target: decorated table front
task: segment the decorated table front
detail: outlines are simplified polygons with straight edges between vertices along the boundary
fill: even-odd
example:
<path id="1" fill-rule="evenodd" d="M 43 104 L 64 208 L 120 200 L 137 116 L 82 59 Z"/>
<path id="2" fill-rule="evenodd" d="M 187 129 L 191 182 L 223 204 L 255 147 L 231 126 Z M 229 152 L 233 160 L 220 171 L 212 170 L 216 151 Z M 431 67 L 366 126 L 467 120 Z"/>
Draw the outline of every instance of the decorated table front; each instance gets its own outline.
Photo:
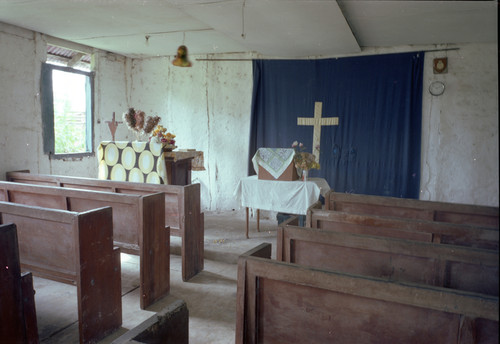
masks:
<path id="1" fill-rule="evenodd" d="M 253 175 L 240 180 L 235 190 L 234 195 L 240 201 L 241 206 L 246 207 L 247 215 L 247 220 L 246 235 L 248 239 L 248 208 L 253 208 L 257 209 L 257 229 L 259 229 L 259 210 L 264 210 L 281 212 L 291 214 L 306 215 L 309 207 L 319 199 L 320 194 L 324 195 L 330 188 L 326 180 L 322 178 L 310 178 L 305 181 L 300 180 L 294 181 L 289 181 L 267 180 L 258 179 L 257 175 Z"/>
<path id="2" fill-rule="evenodd" d="M 142 182 L 158 184 L 168 184 L 167 173 L 165 162 L 165 154 L 161 143 L 141 141 L 104 141 L 100 143 L 98 150 L 98 163 L 99 165 L 98 178 L 119 181 Z"/>

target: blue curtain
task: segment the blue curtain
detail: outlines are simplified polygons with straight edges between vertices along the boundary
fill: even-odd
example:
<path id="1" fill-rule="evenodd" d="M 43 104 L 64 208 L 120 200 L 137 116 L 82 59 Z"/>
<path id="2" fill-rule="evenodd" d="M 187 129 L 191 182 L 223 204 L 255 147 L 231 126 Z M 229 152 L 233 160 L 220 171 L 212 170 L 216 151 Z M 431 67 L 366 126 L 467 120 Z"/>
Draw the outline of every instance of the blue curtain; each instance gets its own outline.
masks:
<path id="1" fill-rule="evenodd" d="M 309 177 L 324 177 L 334 191 L 411 198 L 419 198 L 421 132 L 423 52 L 406 53 L 316 60 L 253 60 L 253 90 L 249 161 L 259 147 L 291 147 L 293 141 L 301 141 L 310 153 L 313 148 L 313 126 L 298 125 L 297 117 L 314 117 L 315 102 L 322 102 L 322 118 L 338 117 L 338 125 L 326 125 L 321 127 L 320 142 L 320 170 L 310 170 Z M 256 174 L 250 162 L 249 175 Z"/>

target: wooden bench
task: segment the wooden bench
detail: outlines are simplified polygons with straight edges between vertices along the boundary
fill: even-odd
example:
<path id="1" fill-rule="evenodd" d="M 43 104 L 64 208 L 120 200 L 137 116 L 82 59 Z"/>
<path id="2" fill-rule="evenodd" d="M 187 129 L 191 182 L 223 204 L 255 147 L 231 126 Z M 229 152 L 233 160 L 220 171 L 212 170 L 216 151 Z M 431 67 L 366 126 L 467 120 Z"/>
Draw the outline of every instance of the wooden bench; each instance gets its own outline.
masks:
<path id="1" fill-rule="evenodd" d="M 39 341 L 34 294 L 32 272 L 21 273 L 18 241 L 16 224 L 8 224 L 0 225 L 0 338 L 7 343 L 20 343 L 37 344 Z"/>
<path id="2" fill-rule="evenodd" d="M 351 213 L 340 211 L 323 210 L 316 207 L 310 207 L 307 214 L 306 227 L 325 229 L 344 232 L 382 236 L 448 244 L 497 250 L 499 249 L 499 230 L 494 228 L 481 227 L 472 225 L 438 222 L 416 219 L 407 219 L 395 217 Z"/>
<path id="3" fill-rule="evenodd" d="M 325 209 L 329 210 L 349 212 L 354 213 L 420 219 L 431 221 L 445 222 L 450 223 L 475 225 L 483 227 L 499 228 L 499 208 L 495 207 L 472 205 L 453 203 L 429 201 L 368 195 L 340 193 L 331 190 L 325 194 Z"/>
<path id="4" fill-rule="evenodd" d="M 73 212 L 5 202 L 0 202 L 0 223 L 15 223 L 17 227 L 20 260 L 22 268 L 42 277 L 65 283 L 76 285 L 78 298 L 78 315 L 80 343 L 94 343 L 120 328 L 122 320 L 120 249 L 113 246 L 112 209 L 107 207 L 81 212 Z"/>
<path id="5" fill-rule="evenodd" d="M 105 192 L 16 183 L 12 182 L 0 182 L 0 201 L 24 204 L 49 208 L 80 212 L 106 206 L 113 207 L 113 239 L 116 245 L 120 247 L 122 252 L 134 254 L 140 257 L 140 306 L 143 310 L 170 292 L 170 242 L 169 227 L 165 228 L 164 211 L 165 210 L 163 193 L 140 195 L 122 194 Z"/>
<path id="6" fill-rule="evenodd" d="M 299 264 L 305 266 L 357 274 L 402 282 L 420 283 L 447 288 L 456 289 L 488 295 L 498 296 L 499 290 L 499 252 L 497 251 L 392 238 L 363 235 L 287 225 L 278 227 L 276 260 Z"/>
<path id="7" fill-rule="evenodd" d="M 89 178 L 39 174 L 33 174 L 28 171 L 6 172 L 6 180 L 14 182 L 34 184 L 103 191 L 127 194 L 138 194 L 143 195 L 152 193 L 163 192 L 165 196 L 165 226 L 169 226 L 171 235 L 181 237 L 182 241 L 181 251 L 182 263 L 182 281 L 187 281 L 204 269 L 204 219 L 200 203 L 200 184 L 193 184 L 184 186 L 176 185 L 153 184 L 141 183 L 121 182 Z"/>
<path id="8" fill-rule="evenodd" d="M 400 282 L 337 271 L 306 267 L 269 259 L 271 254 L 271 244 L 263 244 L 239 257 L 238 265 L 236 343 L 327 343 L 331 342 L 348 343 L 472 343 L 498 343 L 498 320 L 499 316 L 498 297 L 408 282 Z"/>

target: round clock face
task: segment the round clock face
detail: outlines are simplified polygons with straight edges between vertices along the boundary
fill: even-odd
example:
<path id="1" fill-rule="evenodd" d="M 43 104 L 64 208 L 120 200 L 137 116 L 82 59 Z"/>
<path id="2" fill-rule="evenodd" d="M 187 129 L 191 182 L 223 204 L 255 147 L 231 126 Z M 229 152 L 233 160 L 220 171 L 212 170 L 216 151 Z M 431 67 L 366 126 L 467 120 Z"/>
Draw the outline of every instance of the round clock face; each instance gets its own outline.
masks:
<path id="1" fill-rule="evenodd" d="M 444 83 L 440 81 L 433 81 L 429 86 L 429 91 L 432 95 L 437 96 L 438 96 L 444 93 L 445 87 Z"/>

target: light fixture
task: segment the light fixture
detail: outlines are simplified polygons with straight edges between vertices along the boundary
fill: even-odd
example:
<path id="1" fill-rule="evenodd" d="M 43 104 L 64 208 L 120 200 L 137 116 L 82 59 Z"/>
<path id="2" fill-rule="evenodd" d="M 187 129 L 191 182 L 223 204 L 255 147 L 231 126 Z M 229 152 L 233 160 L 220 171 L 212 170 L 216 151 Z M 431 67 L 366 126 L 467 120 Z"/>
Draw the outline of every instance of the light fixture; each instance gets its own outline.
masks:
<path id="1" fill-rule="evenodd" d="M 186 46 L 184 45 L 180 45 L 177 50 L 177 54 L 175 58 L 172 62 L 173 66 L 186 67 L 191 67 L 192 65 L 188 58 L 188 51 Z"/>

